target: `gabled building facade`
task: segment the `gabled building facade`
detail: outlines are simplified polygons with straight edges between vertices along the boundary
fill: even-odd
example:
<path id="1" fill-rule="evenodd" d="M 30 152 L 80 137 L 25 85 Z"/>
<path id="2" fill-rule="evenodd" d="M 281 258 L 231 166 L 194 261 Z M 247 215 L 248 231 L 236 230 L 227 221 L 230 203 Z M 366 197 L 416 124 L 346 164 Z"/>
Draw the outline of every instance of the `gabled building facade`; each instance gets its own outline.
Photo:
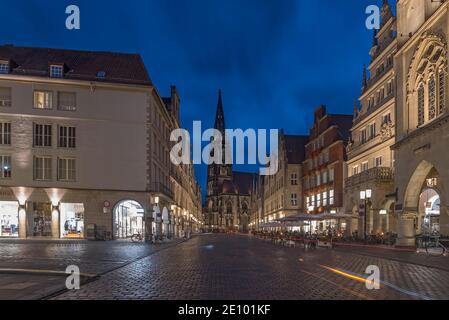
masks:
<path id="1" fill-rule="evenodd" d="M 396 21 L 388 1 L 384 1 L 381 12 L 382 16 L 382 22 L 380 30 L 374 32 L 373 45 L 370 51 L 371 62 L 368 68 L 369 78 L 365 67 L 363 71 L 362 93 L 359 99 L 360 109 L 357 103 L 354 107 L 354 118 L 351 130 L 351 139 L 347 147 L 347 154 L 348 158 L 345 170 L 345 212 L 361 218 L 351 223 L 351 232 L 356 231 L 361 238 L 365 231 L 365 199 L 360 199 L 360 191 L 365 194 L 369 189 L 366 210 L 366 229 L 368 234 L 376 234 L 390 232 L 396 232 L 397 221 L 394 209 L 394 199 L 387 197 L 394 192 L 394 155 L 391 148 L 395 140 L 395 103 L 396 81 L 393 63 L 397 50 Z"/>

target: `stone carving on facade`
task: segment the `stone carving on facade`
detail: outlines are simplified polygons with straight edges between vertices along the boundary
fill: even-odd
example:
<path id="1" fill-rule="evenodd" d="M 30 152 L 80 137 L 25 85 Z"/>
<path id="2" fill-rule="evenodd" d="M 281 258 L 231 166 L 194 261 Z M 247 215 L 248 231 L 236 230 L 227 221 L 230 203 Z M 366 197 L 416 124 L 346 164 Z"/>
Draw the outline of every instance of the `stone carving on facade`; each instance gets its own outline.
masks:
<path id="1" fill-rule="evenodd" d="M 392 121 L 390 121 L 388 122 L 383 124 L 381 128 L 381 136 L 382 142 L 388 140 L 393 137 L 393 125 Z"/>

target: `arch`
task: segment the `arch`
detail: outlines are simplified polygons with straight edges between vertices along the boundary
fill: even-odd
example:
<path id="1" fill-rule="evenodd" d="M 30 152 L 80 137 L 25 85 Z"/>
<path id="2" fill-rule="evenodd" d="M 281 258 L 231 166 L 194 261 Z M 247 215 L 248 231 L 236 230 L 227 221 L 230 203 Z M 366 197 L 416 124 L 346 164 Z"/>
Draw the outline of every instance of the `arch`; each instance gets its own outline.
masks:
<path id="1" fill-rule="evenodd" d="M 430 162 L 423 160 L 417 167 L 414 171 L 410 179 L 405 192 L 404 199 L 404 205 L 406 209 L 413 209 L 418 208 L 418 204 L 420 193 L 421 195 L 423 185 L 426 179 L 434 166 Z"/>
<path id="2" fill-rule="evenodd" d="M 134 234 L 139 233 L 144 234 L 144 230 L 145 226 L 144 224 L 145 208 L 138 201 L 131 199 L 126 199 L 118 201 L 114 206 L 113 209 L 113 231 L 115 239 L 124 239 L 130 237 Z"/>

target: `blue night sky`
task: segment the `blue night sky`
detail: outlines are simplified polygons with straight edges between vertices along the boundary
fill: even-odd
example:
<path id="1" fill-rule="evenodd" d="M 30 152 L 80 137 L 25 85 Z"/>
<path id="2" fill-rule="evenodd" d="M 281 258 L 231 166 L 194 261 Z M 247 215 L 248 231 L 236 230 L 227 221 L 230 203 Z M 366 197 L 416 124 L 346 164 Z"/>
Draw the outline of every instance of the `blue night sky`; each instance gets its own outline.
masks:
<path id="1" fill-rule="evenodd" d="M 381 4 L 381 0 L 163 0 L 94 1 L 80 0 L 18 0 L 12 1 L 0 0 L 7 11 L 0 20 L 0 42 L 18 45 L 75 49 L 141 53 L 152 79 L 162 95 L 168 95 L 171 83 L 177 85 L 182 99 L 182 122 L 185 127 L 190 128 L 193 120 L 203 120 L 203 127 L 212 127 L 216 108 L 218 87 L 223 89 L 226 123 L 229 128 L 284 128 L 288 134 L 306 134 L 312 122 L 314 108 L 325 103 L 331 113 L 353 113 L 353 101 L 360 93 L 363 64 L 369 62 L 368 52 L 372 43 L 372 31 L 365 28 L 365 8 L 371 4 Z M 65 30 L 65 8 L 71 4 L 79 5 L 81 12 L 81 31 Z M 204 187 L 206 177 L 204 167 L 197 167 L 197 178 Z"/>

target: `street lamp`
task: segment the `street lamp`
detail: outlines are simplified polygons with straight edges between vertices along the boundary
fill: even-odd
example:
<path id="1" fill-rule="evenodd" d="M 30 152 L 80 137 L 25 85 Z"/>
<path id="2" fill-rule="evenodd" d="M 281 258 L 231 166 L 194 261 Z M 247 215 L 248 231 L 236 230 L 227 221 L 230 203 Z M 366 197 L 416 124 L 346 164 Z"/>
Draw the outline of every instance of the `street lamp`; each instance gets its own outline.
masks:
<path id="1" fill-rule="evenodd" d="M 364 200 L 364 241 L 366 244 L 367 240 L 367 204 L 368 200 L 370 200 L 372 196 L 372 190 L 370 189 L 368 189 L 364 191 L 360 191 L 360 199 L 363 200 Z"/>

